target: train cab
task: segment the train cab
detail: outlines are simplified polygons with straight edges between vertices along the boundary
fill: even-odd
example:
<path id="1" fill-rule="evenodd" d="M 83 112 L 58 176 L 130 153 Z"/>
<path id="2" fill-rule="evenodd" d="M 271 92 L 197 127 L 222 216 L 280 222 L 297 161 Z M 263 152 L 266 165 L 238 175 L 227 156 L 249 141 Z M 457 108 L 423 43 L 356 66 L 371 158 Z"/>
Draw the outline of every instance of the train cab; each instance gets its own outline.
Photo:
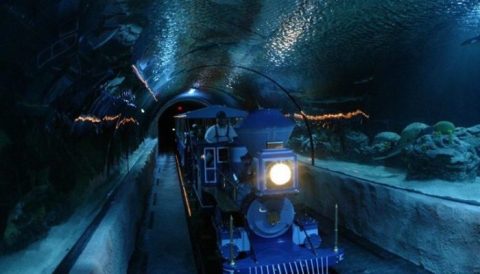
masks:
<path id="1" fill-rule="evenodd" d="M 205 198 L 205 193 L 215 192 L 216 187 L 220 184 L 224 184 L 231 166 L 237 165 L 241 162 L 241 158 L 247 152 L 245 147 L 238 144 L 236 138 L 231 142 L 216 142 L 210 143 L 204 138 L 205 134 L 209 127 L 214 126 L 217 114 L 220 112 L 224 112 L 228 120 L 228 125 L 235 129 L 240 125 L 248 113 L 244 111 L 223 106 L 211 106 L 188 112 L 175 116 L 176 120 L 176 131 L 177 149 L 181 164 L 189 180 L 193 184 L 193 188 L 202 208 L 211 208 Z"/>

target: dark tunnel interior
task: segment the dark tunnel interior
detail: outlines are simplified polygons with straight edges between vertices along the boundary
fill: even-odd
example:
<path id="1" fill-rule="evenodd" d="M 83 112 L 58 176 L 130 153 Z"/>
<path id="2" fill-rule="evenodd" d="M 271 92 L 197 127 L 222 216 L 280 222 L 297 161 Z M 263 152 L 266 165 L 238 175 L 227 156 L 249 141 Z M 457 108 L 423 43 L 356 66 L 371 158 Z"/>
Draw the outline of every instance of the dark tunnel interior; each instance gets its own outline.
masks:
<path id="1" fill-rule="evenodd" d="M 190 111 L 205 107 L 203 103 L 191 101 L 181 101 L 171 105 L 162 112 L 158 120 L 158 128 L 159 152 L 174 151 L 176 146 L 175 137 L 176 139 L 175 131 L 172 130 L 175 129 L 175 120 L 174 116 Z"/>

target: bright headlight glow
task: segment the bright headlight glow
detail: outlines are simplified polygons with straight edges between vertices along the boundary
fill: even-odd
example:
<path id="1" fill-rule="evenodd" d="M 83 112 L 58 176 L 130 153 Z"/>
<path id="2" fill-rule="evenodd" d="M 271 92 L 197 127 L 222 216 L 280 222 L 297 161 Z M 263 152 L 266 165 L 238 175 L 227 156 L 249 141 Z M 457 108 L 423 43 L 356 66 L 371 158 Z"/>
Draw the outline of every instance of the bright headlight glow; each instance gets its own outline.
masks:
<path id="1" fill-rule="evenodd" d="M 269 176 L 272 182 L 276 185 L 280 186 L 285 184 L 290 181 L 290 180 L 292 176 L 292 172 L 289 166 L 283 163 L 276 163 L 271 167 L 269 172 Z"/>

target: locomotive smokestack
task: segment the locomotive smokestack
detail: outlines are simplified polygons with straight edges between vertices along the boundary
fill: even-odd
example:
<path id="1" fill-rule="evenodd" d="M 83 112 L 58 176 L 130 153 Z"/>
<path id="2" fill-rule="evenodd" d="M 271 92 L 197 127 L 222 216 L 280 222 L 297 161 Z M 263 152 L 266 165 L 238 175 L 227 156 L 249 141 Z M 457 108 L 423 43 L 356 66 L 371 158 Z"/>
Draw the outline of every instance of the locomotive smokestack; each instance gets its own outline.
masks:
<path id="1" fill-rule="evenodd" d="M 273 109 L 263 109 L 252 112 L 237 130 L 238 138 L 239 142 L 245 145 L 251 155 L 255 155 L 263 149 L 267 148 L 266 145 L 269 142 L 280 142 L 285 145 L 293 130 L 295 123 L 284 116 L 279 110 Z"/>

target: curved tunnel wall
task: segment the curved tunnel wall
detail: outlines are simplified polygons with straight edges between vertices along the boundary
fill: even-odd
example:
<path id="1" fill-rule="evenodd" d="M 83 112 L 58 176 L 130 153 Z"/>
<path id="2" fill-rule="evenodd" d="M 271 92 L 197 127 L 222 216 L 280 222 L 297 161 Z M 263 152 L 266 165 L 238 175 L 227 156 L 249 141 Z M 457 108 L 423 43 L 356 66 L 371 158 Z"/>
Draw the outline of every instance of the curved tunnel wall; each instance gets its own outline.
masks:
<path id="1" fill-rule="evenodd" d="M 44 236 L 52 225 L 64 221 L 73 209 L 68 202 L 79 196 L 74 190 L 82 188 L 92 179 L 126 156 L 147 134 L 157 135 L 158 119 L 175 97 L 192 87 L 209 91 L 203 103 L 234 104 L 250 109 L 271 104 L 291 105 L 283 94 L 266 79 L 234 68 L 240 66 L 255 69 L 274 79 L 292 94 L 309 114 L 320 114 L 362 106 L 374 119 L 385 120 L 389 130 L 400 130 L 408 123 L 421 120 L 430 124 L 446 118 L 461 126 L 469 126 L 478 122 L 478 66 L 480 55 L 477 45 L 463 42 L 478 35 L 480 8 L 477 0 L 418 1 L 374 0 L 328 1 L 275 1 L 110 1 L 47 1 L 3 1 L 0 11 L 2 39 L 0 86 L 0 191 L 2 199 L 0 229 L 4 246 L 15 249 L 33 242 Z M 125 118 L 134 118 L 138 121 L 118 130 L 117 124 L 107 120 L 120 114 Z M 21 204 L 34 205 L 26 207 L 46 209 L 16 214 L 14 208 Z M 58 55 L 47 55 L 59 42 L 68 46 Z M 94 116 L 92 122 L 76 121 L 84 116 Z M 205 68 L 215 64 L 226 64 L 229 68 Z M 25 223 L 13 224 L 15 218 L 31 220 Z M 132 63 L 138 67 L 141 75 L 136 75 L 132 69 Z M 158 96 L 159 104 L 153 99 L 149 89 Z M 178 102 L 196 98 L 181 97 Z M 190 70 L 200 65 L 205 69 Z"/>

